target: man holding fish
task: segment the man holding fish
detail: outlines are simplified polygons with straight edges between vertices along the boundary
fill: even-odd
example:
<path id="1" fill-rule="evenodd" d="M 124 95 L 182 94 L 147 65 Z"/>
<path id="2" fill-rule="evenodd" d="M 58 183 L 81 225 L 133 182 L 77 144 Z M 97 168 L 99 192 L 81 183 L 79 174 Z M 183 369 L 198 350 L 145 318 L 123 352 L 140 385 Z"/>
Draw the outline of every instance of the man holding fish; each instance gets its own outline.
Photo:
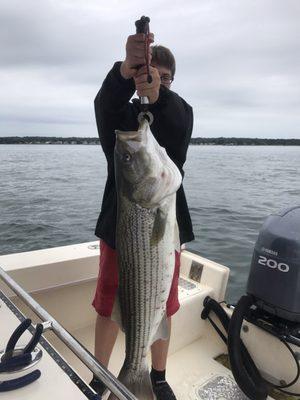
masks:
<path id="1" fill-rule="evenodd" d="M 154 394 L 158 400 L 176 400 L 175 396 L 165 377 L 172 316 L 179 310 L 178 293 L 178 284 L 180 261 L 180 245 L 194 239 L 191 221 L 182 184 L 183 170 L 193 125 L 193 110 L 183 99 L 170 89 L 175 73 L 175 60 L 171 51 L 162 46 L 149 47 L 149 53 L 145 54 L 145 34 L 139 33 L 128 37 L 126 48 L 126 57 L 124 61 L 115 63 L 105 79 L 95 101 L 96 120 L 101 144 L 107 160 L 108 174 L 100 213 L 95 232 L 100 239 L 100 267 L 97 287 L 93 303 L 97 313 L 95 341 L 95 357 L 107 367 L 117 337 L 119 326 L 124 330 L 126 338 L 126 357 L 118 379 L 140 399 L 152 399 Z M 150 129 L 147 119 L 137 122 L 141 104 L 137 98 L 130 102 L 135 90 L 138 96 L 149 98 L 149 109 L 154 119 Z M 101 396 L 106 388 L 95 376 L 90 384 Z M 151 346 L 152 368 L 150 375 L 145 360 L 147 352 Z M 153 44 L 154 36 L 150 33 L 147 38 Z M 149 84 L 148 72 L 153 79 Z M 145 65 L 148 59 L 151 65 Z"/>

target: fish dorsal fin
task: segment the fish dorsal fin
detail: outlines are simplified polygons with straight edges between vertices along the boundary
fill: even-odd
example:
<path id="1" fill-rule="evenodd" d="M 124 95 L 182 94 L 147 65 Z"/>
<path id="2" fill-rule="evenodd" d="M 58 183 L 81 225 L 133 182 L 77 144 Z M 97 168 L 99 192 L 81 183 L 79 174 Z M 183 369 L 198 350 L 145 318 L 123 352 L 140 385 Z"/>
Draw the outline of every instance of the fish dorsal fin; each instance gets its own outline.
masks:
<path id="1" fill-rule="evenodd" d="M 159 243 L 163 237 L 165 232 L 167 221 L 167 214 L 162 207 L 157 209 L 155 216 L 152 233 L 151 238 L 151 242 L 150 240 L 151 245 L 155 245 Z"/>

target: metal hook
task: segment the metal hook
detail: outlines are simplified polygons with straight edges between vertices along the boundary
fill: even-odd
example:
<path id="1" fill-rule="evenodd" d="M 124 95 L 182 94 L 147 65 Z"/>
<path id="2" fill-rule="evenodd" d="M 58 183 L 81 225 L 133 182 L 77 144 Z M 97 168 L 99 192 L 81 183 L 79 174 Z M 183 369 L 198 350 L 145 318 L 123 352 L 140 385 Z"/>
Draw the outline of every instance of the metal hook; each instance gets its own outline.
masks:
<path id="1" fill-rule="evenodd" d="M 140 112 L 138 115 L 138 121 L 140 125 L 145 118 L 148 122 L 150 126 L 152 124 L 154 119 L 153 115 L 150 111 L 146 111 L 144 112 Z"/>

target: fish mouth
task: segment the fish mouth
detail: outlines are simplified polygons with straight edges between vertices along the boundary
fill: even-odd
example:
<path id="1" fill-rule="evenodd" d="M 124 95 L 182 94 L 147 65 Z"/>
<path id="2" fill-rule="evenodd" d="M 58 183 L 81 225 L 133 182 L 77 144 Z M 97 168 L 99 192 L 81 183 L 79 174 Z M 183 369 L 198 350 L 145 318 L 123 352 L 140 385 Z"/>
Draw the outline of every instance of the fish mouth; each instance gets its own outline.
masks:
<path id="1" fill-rule="evenodd" d="M 143 138 L 142 136 L 142 132 L 140 130 L 136 131 L 132 131 L 126 132 L 116 130 L 115 132 L 118 140 L 122 141 L 120 142 L 124 142 L 133 141 L 142 142 Z"/>
<path id="2" fill-rule="evenodd" d="M 149 125 L 148 121 L 147 120 L 143 120 L 140 124 L 138 130 L 136 131 L 127 131 L 115 130 L 115 132 L 117 139 L 123 142 L 133 141 L 142 142 L 145 138 L 145 132 L 146 132 Z"/>

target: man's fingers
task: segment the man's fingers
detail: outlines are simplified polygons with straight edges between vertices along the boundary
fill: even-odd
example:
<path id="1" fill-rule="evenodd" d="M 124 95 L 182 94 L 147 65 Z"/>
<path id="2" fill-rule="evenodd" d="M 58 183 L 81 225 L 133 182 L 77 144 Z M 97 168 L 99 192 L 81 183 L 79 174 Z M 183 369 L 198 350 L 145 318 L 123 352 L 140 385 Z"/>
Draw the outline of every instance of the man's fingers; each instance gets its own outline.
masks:
<path id="1" fill-rule="evenodd" d="M 141 68 L 140 67 L 136 76 L 136 78 L 144 74 L 147 74 L 147 66 L 145 65 L 144 64 Z M 157 75 L 158 75 L 157 69 L 151 66 L 149 66 L 149 70 L 150 74 Z"/>
<path id="2" fill-rule="evenodd" d="M 153 33 L 149 33 L 149 39 L 150 43 L 153 43 L 154 41 L 154 34 Z"/>
<path id="3" fill-rule="evenodd" d="M 146 97 L 150 98 L 152 97 L 154 93 L 153 89 L 138 89 L 137 91 L 137 95 L 140 97 Z"/>
<path id="4" fill-rule="evenodd" d="M 148 76 L 147 74 L 139 75 L 138 77 L 138 72 L 135 76 L 135 84 L 138 85 L 145 83 L 148 83 Z M 152 81 L 154 81 L 153 77 L 152 76 Z"/>
<path id="5" fill-rule="evenodd" d="M 132 49 L 145 51 L 145 44 L 142 42 L 135 42 L 137 43 L 132 43 Z"/>
<path id="6" fill-rule="evenodd" d="M 147 74 L 144 73 L 142 74 L 139 73 L 140 69 L 137 72 L 136 76 L 135 77 L 135 83 L 138 84 L 142 83 L 147 81 Z"/>
<path id="7" fill-rule="evenodd" d="M 137 76 L 138 73 L 137 73 L 134 78 L 136 87 L 152 87 L 160 86 L 160 78 L 151 74 L 152 80 L 149 84 L 148 81 L 148 76 L 149 75 L 145 74 L 141 76 Z"/>
<path id="8" fill-rule="evenodd" d="M 132 43 L 128 44 L 128 45 L 126 50 L 130 52 L 137 53 L 135 52 L 141 53 L 145 52 L 145 48 L 143 44 Z"/>
<path id="9" fill-rule="evenodd" d="M 145 48 L 145 41 L 146 35 L 142 33 L 139 33 L 134 35 L 130 35 L 127 40 L 126 49 L 126 59 L 128 64 L 133 67 L 140 65 L 146 65 Z M 151 62 L 152 54 L 152 49 L 149 47 L 148 55 L 147 55 L 149 62 Z M 154 39 L 154 36 L 151 32 L 149 35 L 149 42 L 152 43 Z"/>
<path id="10" fill-rule="evenodd" d="M 152 76 L 152 80 L 149 84 L 147 78 L 149 77 L 146 75 L 144 75 L 137 78 L 135 74 L 134 81 L 135 79 L 135 85 L 137 90 L 144 89 L 152 89 L 160 86 L 160 80 L 159 80 L 155 77 Z"/>
<path id="11" fill-rule="evenodd" d="M 156 89 L 156 85 L 151 83 L 152 84 L 150 84 L 146 82 L 144 83 L 142 83 L 138 85 L 136 85 L 136 88 L 137 92 L 145 91 L 149 91 L 148 90 L 152 92 L 155 87 Z"/>
<path id="12" fill-rule="evenodd" d="M 145 52 L 146 48 L 145 44 L 146 34 L 142 33 L 138 33 L 133 35 L 128 36 L 126 46 L 126 58 L 122 66 L 126 65 L 126 68 L 123 67 L 122 69 L 124 77 L 127 79 L 134 77 L 141 74 L 141 72 L 137 72 L 137 67 L 143 66 L 147 63 Z M 152 50 L 149 46 L 147 57 L 149 63 L 151 62 L 152 56 Z M 149 42 L 153 44 L 154 38 L 153 33 L 149 33 Z"/>
<path id="13" fill-rule="evenodd" d="M 143 43 L 130 43 L 127 47 L 127 51 L 134 52 L 145 52 L 145 47 Z"/>
<path id="14" fill-rule="evenodd" d="M 144 65 L 138 70 L 137 76 L 135 77 L 138 77 L 144 74 L 147 74 L 147 67 L 148 66 Z M 149 70 L 150 72 L 150 69 Z"/>
<path id="15" fill-rule="evenodd" d="M 130 35 L 136 40 L 139 41 L 145 41 L 146 35 L 147 34 L 142 33 L 138 33 L 134 35 Z M 149 41 L 154 42 L 154 35 L 151 31 L 148 36 L 149 37 Z"/>
<path id="16" fill-rule="evenodd" d="M 146 64 L 145 52 L 144 49 L 130 48 L 127 52 L 127 58 L 132 65 L 142 65 Z M 149 51 L 148 55 L 150 62 L 151 60 L 151 55 Z"/>
<path id="17" fill-rule="evenodd" d="M 147 62 L 146 61 L 145 57 L 131 57 L 130 60 L 130 64 L 133 66 L 138 66 L 143 65 Z"/>
<path id="18" fill-rule="evenodd" d="M 140 53 L 136 54 L 136 53 L 132 54 L 129 54 L 128 59 L 129 57 L 130 61 L 135 62 L 137 59 L 138 61 L 145 60 L 146 62 L 145 55 L 146 54 Z M 139 64 L 145 64 L 140 62 Z"/>
<path id="19" fill-rule="evenodd" d="M 143 33 L 136 33 L 138 34 L 130 35 L 128 38 L 128 42 L 144 43 L 145 41 L 146 35 Z M 154 35 L 153 33 L 149 33 L 149 42 L 152 43 L 154 42 Z"/>
<path id="20" fill-rule="evenodd" d="M 131 35 L 128 37 L 128 41 L 133 42 L 144 42 L 145 40 L 145 34 L 143 33 L 136 33 L 138 34 Z"/>

